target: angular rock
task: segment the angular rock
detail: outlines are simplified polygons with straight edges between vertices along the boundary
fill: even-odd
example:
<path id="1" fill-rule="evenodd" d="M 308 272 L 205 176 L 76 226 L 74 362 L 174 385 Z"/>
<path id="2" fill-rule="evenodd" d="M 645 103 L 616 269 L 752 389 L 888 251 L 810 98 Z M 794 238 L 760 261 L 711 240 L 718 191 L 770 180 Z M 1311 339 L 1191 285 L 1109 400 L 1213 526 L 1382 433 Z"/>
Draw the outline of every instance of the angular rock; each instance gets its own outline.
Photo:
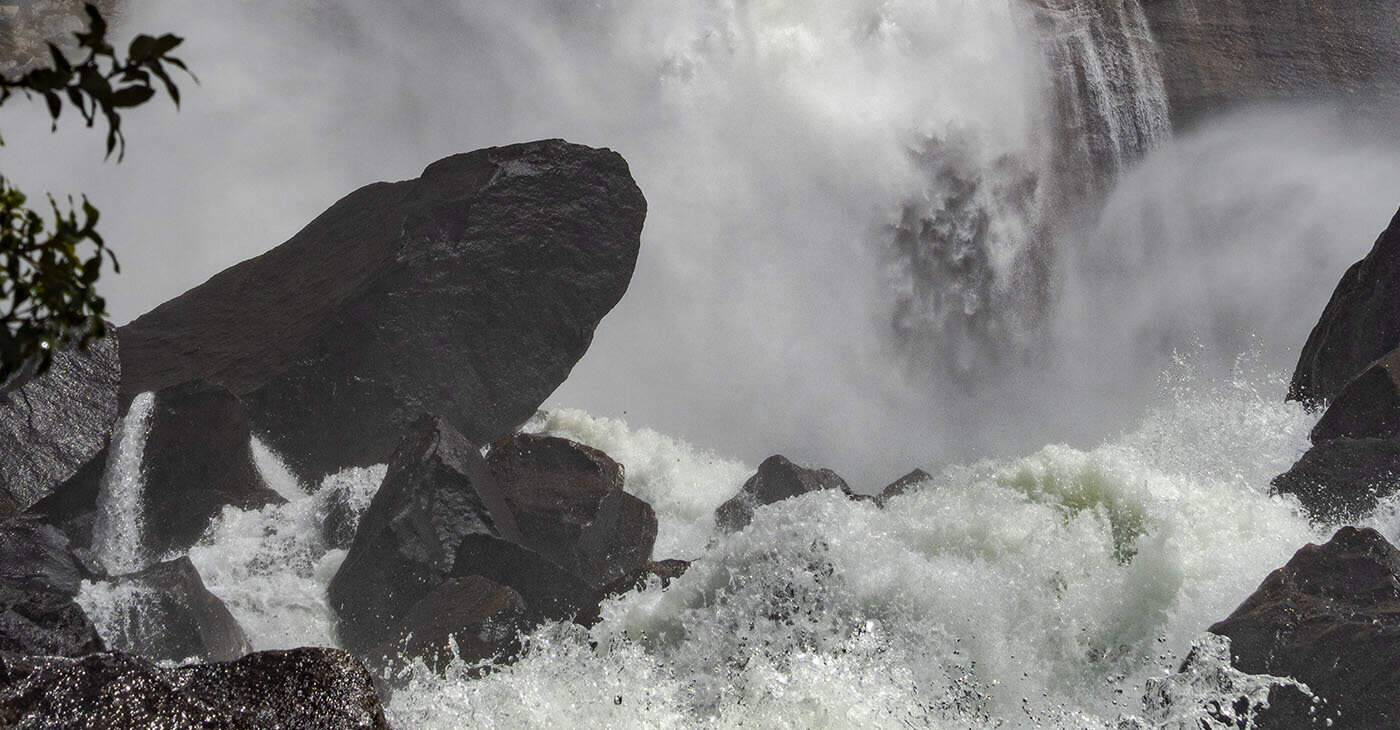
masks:
<path id="1" fill-rule="evenodd" d="M 1341 438 L 1361 439 L 1365 438 L 1392 439 L 1400 436 L 1400 350 L 1395 350 L 1373 363 L 1350 381 L 1343 387 L 1311 432 L 1311 439 L 1315 443 Z"/>
<path id="2" fill-rule="evenodd" d="M 754 476 L 747 480 L 737 495 L 724 503 L 716 511 L 716 522 L 719 528 L 728 532 L 738 531 L 749 524 L 757 507 L 774 503 L 810 492 L 829 489 L 839 489 L 850 497 L 852 492 L 846 482 L 834 472 L 828 469 L 810 469 L 797 466 L 781 455 L 774 455 L 762 462 Z"/>
<path id="3" fill-rule="evenodd" d="M 635 264 L 646 205 L 622 158 L 615 153 L 551 140 L 476 151 L 439 160 L 412 181 L 369 185 L 342 199 L 283 245 L 229 269 L 122 328 L 122 399 L 200 377 L 220 384 L 249 402 L 255 428 L 308 481 L 346 466 L 387 462 L 403 433 L 426 405 L 472 441 L 486 444 L 526 420 L 565 377 L 588 346 L 597 323 L 625 293 Z"/>
<path id="4" fill-rule="evenodd" d="M 885 487 L 880 493 L 876 500 L 879 505 L 883 506 L 890 498 L 908 492 L 932 477 L 922 469 L 916 468 Z"/>
<path id="5" fill-rule="evenodd" d="M 397 635 L 399 623 L 412 607 L 454 574 L 459 545 L 470 535 L 518 541 L 522 538 L 505 500 L 477 448 L 444 421 L 424 417 L 413 425 L 391 460 L 383 482 L 362 519 L 346 558 L 329 587 L 330 605 L 338 612 L 341 641 L 354 652 L 366 652 Z"/>
<path id="6" fill-rule="evenodd" d="M 1313 447 L 1287 472 L 1276 477 L 1272 482 L 1273 489 L 1279 493 L 1295 495 L 1314 520 L 1330 524 L 1356 520 L 1374 510 L 1378 501 L 1400 489 L 1400 441 L 1380 439 L 1339 439 L 1321 443 Z"/>
<path id="7" fill-rule="evenodd" d="M 165 669 L 133 656 L 119 653 L 96 654 L 79 659 L 21 658 L 0 655 L 0 726 L 22 728 L 161 728 L 165 730 L 248 730 L 252 728 L 296 728 L 300 730 L 389 730 L 380 702 L 366 668 L 347 653 L 333 649 L 305 648 L 254 653 L 233 662 L 194 665 Z"/>
<path id="8" fill-rule="evenodd" d="M 515 590 L 478 576 L 446 580 L 411 608 L 402 621 L 399 634 L 392 642 L 371 654 L 372 663 L 393 666 L 420 659 L 435 671 L 442 671 L 446 664 L 457 658 L 471 664 L 489 661 L 495 658 L 509 658 L 519 651 L 518 631 L 526 624 L 526 607 L 523 598 Z"/>
<path id="9" fill-rule="evenodd" d="M 1270 574 L 1256 591 L 1225 620 L 1210 627 L 1212 633 L 1230 637 L 1235 667 L 1250 673 L 1292 677 L 1306 684 L 1322 702 L 1314 706 L 1317 714 L 1311 717 L 1306 704 L 1290 703 L 1266 712 L 1258 727 L 1292 727 L 1375 728 L 1400 726 L 1400 553 L 1375 530 L 1344 527 L 1325 545 L 1310 544 L 1300 549 L 1284 567 Z"/>
<path id="10" fill-rule="evenodd" d="M 1348 382 L 1377 360 L 1400 347 L 1400 212 L 1384 230 L 1367 256 L 1346 271 L 1305 344 L 1291 382 L 1288 397 L 1316 407 L 1334 400 Z"/>
<path id="11" fill-rule="evenodd" d="M 629 581 L 621 581 L 609 586 L 606 592 L 609 595 L 617 595 L 635 590 L 641 589 L 646 586 L 652 577 L 658 578 L 662 589 L 669 587 L 670 583 L 684 575 L 690 567 L 690 561 L 672 558 L 648 562 L 645 569 L 640 575 Z"/>
<path id="12" fill-rule="evenodd" d="M 20 374 L 0 387 L 0 516 L 13 514 L 28 508 L 70 477 L 103 448 L 118 414 L 117 397 L 120 374 L 117 342 L 114 335 L 95 342 L 85 350 L 61 350 L 54 355 L 49 371 L 37 376 Z"/>
<path id="13" fill-rule="evenodd" d="M 68 550 L 67 538 L 57 529 L 30 517 L 14 517 L 0 520 L 0 651 L 61 656 L 76 656 L 103 650 L 103 645 L 94 626 L 74 600 L 82 580 L 96 576 Z"/>
<path id="14" fill-rule="evenodd" d="M 103 608 L 114 615 L 98 618 L 108 628 L 106 637 L 111 650 L 139 655 L 152 660 L 184 661 L 193 658 L 203 661 L 228 661 L 242 656 L 252 649 L 245 633 L 223 602 L 207 590 L 189 557 L 181 558 L 157 564 L 136 573 L 116 578 L 103 588 L 108 604 Z"/>
<path id="15" fill-rule="evenodd" d="M 463 577 L 476 575 L 513 589 L 524 598 L 531 623 L 546 620 L 573 620 L 587 625 L 598 618 L 598 605 L 607 595 L 607 586 L 594 585 L 539 553 L 519 543 L 478 532 L 464 537 L 458 548 L 453 567 L 453 576 Z"/>
<path id="16" fill-rule="evenodd" d="M 649 504 L 623 491 L 623 468 L 603 452 L 562 438 L 517 433 L 494 442 L 486 460 L 520 528 L 523 544 L 597 588 L 638 577 L 647 567 L 657 533 L 657 519 Z"/>

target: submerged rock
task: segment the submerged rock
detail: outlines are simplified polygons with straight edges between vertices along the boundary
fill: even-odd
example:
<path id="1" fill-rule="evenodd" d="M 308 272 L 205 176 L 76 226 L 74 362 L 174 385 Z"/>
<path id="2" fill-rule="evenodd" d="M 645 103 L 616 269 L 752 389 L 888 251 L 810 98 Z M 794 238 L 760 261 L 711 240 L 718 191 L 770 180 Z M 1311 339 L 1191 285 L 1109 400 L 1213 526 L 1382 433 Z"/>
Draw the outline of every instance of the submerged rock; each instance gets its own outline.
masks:
<path id="1" fill-rule="evenodd" d="M 1311 432 L 1311 439 L 1316 443 L 1342 438 L 1359 439 L 1367 438 L 1392 439 L 1400 436 L 1400 350 L 1396 350 L 1379 359 L 1345 384 Z"/>
<path id="2" fill-rule="evenodd" d="M 157 564 L 136 573 L 118 577 L 100 589 L 107 594 L 104 609 L 116 614 L 105 618 L 104 625 L 120 628 L 119 636 L 107 636 L 109 648 L 155 660 L 183 661 L 193 658 L 203 661 L 228 661 L 246 654 L 252 648 L 243 630 L 223 602 L 207 590 L 197 570 L 187 556 Z"/>
<path id="3" fill-rule="evenodd" d="M 1377 360 L 1400 347 L 1400 212 L 1384 230 L 1367 256 L 1346 271 L 1304 346 L 1290 386 L 1288 398 L 1317 406 L 1336 399 L 1348 382 Z"/>
<path id="4" fill-rule="evenodd" d="M 0 651 L 43 655 L 78 656 L 104 649 L 94 626 L 74 600 L 83 580 L 94 577 L 92 571 L 71 553 L 66 537 L 56 528 L 29 517 L 14 517 L 0 520 Z"/>
<path id="5" fill-rule="evenodd" d="M 620 581 L 634 580 L 646 569 L 658 530 L 656 517 L 649 504 L 623 491 L 623 468 L 601 451 L 561 438 L 518 433 L 494 442 L 486 460 L 514 515 L 525 545 L 598 589 Z"/>
<path id="6" fill-rule="evenodd" d="M 520 648 L 518 631 L 527 624 L 525 600 L 515 590 L 478 576 L 446 580 L 412 607 L 402 621 L 398 636 L 387 645 L 371 653 L 372 663 L 394 666 L 420 659 L 433 671 L 441 671 L 451 660 L 458 659 L 473 664 L 512 657 Z"/>
<path id="7" fill-rule="evenodd" d="M 1230 637 L 1235 666 L 1248 673 L 1291 677 L 1306 684 L 1322 702 L 1313 706 L 1292 701 L 1264 712 L 1258 727 L 1289 727 L 1376 728 L 1400 726 L 1400 552 L 1374 530 L 1344 527 L 1325 545 L 1310 544 L 1300 549 L 1285 566 L 1275 571 L 1226 619 L 1210 627 L 1210 632 Z"/>
<path id="8" fill-rule="evenodd" d="M 200 378 L 220 384 L 249 402 L 255 430 L 309 482 L 349 464 L 363 466 L 388 461 L 403 433 L 425 406 L 441 414 L 470 441 L 488 443 L 527 419 L 566 376 L 588 346 L 598 322 L 624 294 L 633 271 L 647 205 L 622 158 L 613 152 L 551 140 L 476 151 L 439 160 L 412 181 L 367 185 L 341 200 L 283 245 L 229 269 L 122 328 L 123 404 L 138 393 Z"/>
<path id="9" fill-rule="evenodd" d="M 1400 441 L 1381 439 L 1338 439 L 1321 443 L 1311 448 L 1286 472 L 1276 477 L 1271 483 L 1275 491 L 1296 496 L 1313 520 L 1330 524 L 1356 520 L 1374 510 L 1379 500 L 1400 489 Z"/>
<path id="10" fill-rule="evenodd" d="M 39 658 L 29 659 L 0 655 L 0 726 L 20 728 L 161 728 L 165 730 L 250 730 L 254 728 L 296 728 L 300 730 L 387 730 L 389 726 L 367 670 L 349 654 L 335 649 L 307 648 L 254 653 L 232 662 L 194 665 L 165 669 L 137 657 L 118 653 L 96 654 L 79 659 Z"/>
<path id="11" fill-rule="evenodd" d="M 797 466 L 781 455 L 774 455 L 762 462 L 754 476 L 747 480 L 737 495 L 724 503 L 716 511 L 716 524 L 724 531 L 733 532 L 746 527 L 752 520 L 754 511 L 757 507 L 774 503 L 810 492 L 837 488 L 850 496 L 852 492 L 846 482 L 834 472 L 828 469 L 810 469 Z"/>
<path id="12" fill-rule="evenodd" d="M 477 448 L 444 421 L 424 417 L 415 423 L 390 461 L 384 481 L 362 519 L 345 560 L 329 586 L 330 603 L 339 616 L 340 640 L 353 651 L 367 652 L 397 635 L 400 619 L 435 588 L 453 575 L 458 547 L 469 534 L 520 541 L 520 533 L 505 500 Z"/>
<path id="13" fill-rule="evenodd" d="M 0 386 L 0 516 L 19 513 L 44 497 L 103 449 L 117 416 L 117 398 L 120 373 L 116 338 L 112 336 L 95 342 L 85 350 L 65 350 L 55 353 L 50 370 L 36 377 L 22 374 Z"/>

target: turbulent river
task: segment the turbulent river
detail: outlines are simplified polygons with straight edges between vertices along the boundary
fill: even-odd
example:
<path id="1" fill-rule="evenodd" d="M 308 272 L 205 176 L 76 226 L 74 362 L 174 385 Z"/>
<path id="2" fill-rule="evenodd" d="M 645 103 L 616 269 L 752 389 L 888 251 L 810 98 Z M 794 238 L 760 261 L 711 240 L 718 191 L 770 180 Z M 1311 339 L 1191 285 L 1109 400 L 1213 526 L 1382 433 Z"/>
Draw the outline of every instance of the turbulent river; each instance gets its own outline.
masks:
<path id="1" fill-rule="evenodd" d="M 413 177 L 429 159 L 488 145 L 555 136 L 621 151 L 650 202 L 642 253 L 631 288 L 535 428 L 601 448 L 626 467 L 626 488 L 651 503 L 661 523 L 655 556 L 696 561 L 679 581 L 609 600 L 596 627 L 553 625 L 535 631 L 520 662 L 476 680 L 465 665 L 418 675 L 388 703 L 398 727 L 919 727 L 1194 728 L 1203 707 L 1266 691 L 1269 679 L 1235 674 L 1205 634 L 1301 545 L 1331 534 L 1267 488 L 1304 450 L 1314 417 L 1283 401 L 1283 377 L 1342 270 L 1363 254 L 1400 199 L 1400 149 L 1324 106 L 1242 110 L 1173 136 L 1156 49 L 1138 0 L 767 0 L 426 2 L 237 0 L 215 4 L 134 2 L 122 27 L 173 30 L 189 38 L 185 57 L 201 76 L 180 113 L 144 110 L 128 126 L 128 162 L 96 169 L 93 140 L 65 130 L 49 141 L 47 119 L 9 118 L 6 155 L 20 185 L 57 190 L 82 176 L 128 273 L 112 281 L 112 309 L 126 319 L 288 236 L 343 192 L 376 179 Z M 324 591 L 344 552 L 326 549 L 317 528 L 333 492 L 366 506 L 385 469 L 348 469 L 317 485 L 298 484 L 265 446 L 252 444 L 265 480 L 289 502 L 254 512 L 228 509 L 189 556 L 259 649 L 336 642 Z M 717 534 L 712 515 L 768 453 L 835 468 L 866 492 L 919 465 L 935 476 L 882 509 L 821 493 L 767 507 L 745 532 Z M 109 567 L 133 568 L 143 408 L 138 398 L 108 465 L 98 536 Z M 109 639 L 134 630 L 122 596 L 90 588 L 81 599 Z M 1400 536 L 1396 505 L 1369 518 L 1390 540 Z M 1175 673 L 1192 644 L 1201 644 L 1191 672 Z"/>

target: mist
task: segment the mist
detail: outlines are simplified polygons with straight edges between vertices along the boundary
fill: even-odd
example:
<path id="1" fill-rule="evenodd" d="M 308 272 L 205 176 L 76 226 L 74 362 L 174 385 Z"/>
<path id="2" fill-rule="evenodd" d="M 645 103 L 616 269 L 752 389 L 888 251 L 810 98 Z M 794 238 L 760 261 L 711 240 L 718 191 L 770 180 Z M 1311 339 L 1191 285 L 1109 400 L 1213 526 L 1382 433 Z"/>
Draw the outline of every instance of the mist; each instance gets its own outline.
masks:
<path id="1" fill-rule="evenodd" d="M 834 468 L 866 492 L 914 466 L 1013 453 L 1048 442 L 1095 443 L 1138 417 L 1176 353 L 1187 351 L 1201 367 L 1229 370 L 1241 353 L 1252 353 L 1262 373 L 1284 373 L 1344 268 L 1365 253 L 1400 201 L 1400 148 L 1330 110 L 1304 106 L 1235 113 L 1168 141 L 1120 176 L 1101 209 L 1063 221 L 1033 205 L 1000 243 L 1008 249 L 1035 244 L 1036 231 L 1053 229 L 1053 307 L 1014 336 L 1022 350 L 990 369 L 954 378 L 908 356 L 889 323 L 896 296 L 887 255 L 891 230 L 906 206 L 940 199 L 923 150 L 928 140 L 958 140 L 965 166 L 981 171 L 1010 158 L 1050 186 L 1052 79 L 1020 1 L 643 2 L 342 2 L 246 0 L 214 4 L 134 2 L 120 29 L 175 32 L 188 38 L 181 54 L 202 82 L 186 85 L 182 110 L 151 104 L 129 115 L 127 161 L 102 163 L 102 137 L 65 118 L 53 136 L 37 105 L 6 105 L 0 164 L 26 190 L 87 195 L 103 212 L 103 233 L 122 261 L 122 274 L 103 276 L 111 313 L 119 324 L 289 237 L 338 198 L 369 182 L 410 178 L 441 156 L 546 136 L 618 150 L 650 201 L 641 255 L 629 294 L 599 327 L 593 347 L 549 403 L 623 418 L 748 461 L 774 453 Z"/>

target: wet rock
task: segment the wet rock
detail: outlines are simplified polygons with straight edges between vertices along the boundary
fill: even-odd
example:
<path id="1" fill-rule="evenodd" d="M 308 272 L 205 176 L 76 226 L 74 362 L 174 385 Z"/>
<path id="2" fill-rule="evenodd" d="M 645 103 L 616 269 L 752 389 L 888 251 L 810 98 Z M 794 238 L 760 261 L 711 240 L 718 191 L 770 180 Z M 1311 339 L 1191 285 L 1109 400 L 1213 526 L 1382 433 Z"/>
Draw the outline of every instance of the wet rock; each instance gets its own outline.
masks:
<path id="1" fill-rule="evenodd" d="M 243 630 L 223 602 L 206 589 L 197 570 L 187 556 L 175 560 L 159 563 L 136 573 L 116 578 L 100 589 L 106 594 L 105 610 L 115 613 L 101 622 L 119 630 L 115 636 L 108 630 L 108 645 L 112 650 L 139 655 L 154 660 L 184 661 L 193 658 L 203 661 L 228 661 L 248 653 L 252 648 Z"/>
<path id="2" fill-rule="evenodd" d="M 740 530 L 749 524 L 757 507 L 774 503 L 810 492 L 829 489 L 839 489 L 848 495 L 853 494 L 846 482 L 834 472 L 828 469 L 810 469 L 797 466 L 781 455 L 774 455 L 765 460 L 759 467 L 755 475 L 746 481 L 738 494 L 720 506 L 716 511 L 716 521 L 721 530 L 731 532 Z"/>
<path id="3" fill-rule="evenodd" d="M 1287 472 L 1274 478 L 1272 486 L 1279 493 L 1295 495 L 1314 520 L 1330 524 L 1356 520 L 1374 510 L 1378 501 L 1400 489 L 1400 441 L 1381 439 L 1338 439 L 1321 443 L 1313 447 Z"/>
<path id="4" fill-rule="evenodd" d="M 892 497 L 903 494 L 931 479 L 930 475 L 922 469 L 916 468 L 885 487 L 880 493 L 876 501 L 881 507 Z"/>
<path id="5" fill-rule="evenodd" d="M 607 594 L 607 586 L 594 585 L 545 556 L 517 542 L 485 534 L 466 535 L 460 543 L 455 557 L 453 574 L 460 577 L 477 575 L 515 590 L 524 598 L 532 624 L 543 620 L 573 620 L 587 625 L 598 618 L 598 605 Z"/>
<path id="6" fill-rule="evenodd" d="M 165 730 L 251 730 L 255 728 L 296 728 L 300 730 L 389 730 L 367 669 L 350 655 L 335 649 L 305 648 L 254 653 L 233 662 L 194 665 L 165 669 L 137 657 L 118 653 L 96 654 L 79 659 L 29 659 L 0 655 L 0 726 L 25 729 L 56 728 L 161 728 Z"/>
<path id="7" fill-rule="evenodd" d="M 494 442 L 486 460 L 514 515 L 523 539 L 523 544 L 597 588 L 638 577 L 647 567 L 657 533 L 657 519 L 649 504 L 623 491 L 623 468 L 601 451 L 561 438 L 517 433 Z"/>
<path id="8" fill-rule="evenodd" d="M 1310 544 L 1300 549 L 1284 567 L 1275 571 L 1230 616 L 1208 630 L 1231 639 L 1234 666 L 1249 673 L 1291 677 L 1306 684 L 1323 703 L 1314 706 L 1293 702 L 1265 712 L 1258 727 L 1288 727 L 1376 728 L 1400 726 L 1400 553 L 1374 530 L 1344 527 L 1325 545 Z"/>
<path id="9" fill-rule="evenodd" d="M 12 517 L 0 521 L 0 651 L 61 656 L 76 656 L 102 650 L 103 646 L 94 626 L 74 600 L 82 580 L 94 577 L 87 567 L 70 552 L 67 539 L 58 529 L 29 517 Z"/>
<path id="10" fill-rule="evenodd" d="M 115 335 L 95 342 L 85 350 L 64 350 L 55 354 L 50 369 L 41 375 L 23 374 L 0 386 L 0 516 L 14 514 L 39 501 L 103 449 L 117 415 L 117 392 L 120 373 Z"/>
<path id="11" fill-rule="evenodd" d="M 122 399 L 200 377 L 218 383 L 249 402 L 254 427 L 308 482 L 348 465 L 366 466 L 387 461 L 406 429 L 427 404 L 472 442 L 487 443 L 525 421 L 566 376 L 589 344 L 598 321 L 625 293 L 635 264 L 646 203 L 618 154 L 552 140 L 475 151 L 437 161 L 415 180 L 369 185 L 342 199 L 286 243 L 227 270 L 122 328 Z"/>
<path id="12" fill-rule="evenodd" d="M 1341 438 L 1361 439 L 1365 438 L 1392 439 L 1400 436 L 1400 350 L 1396 350 L 1373 363 L 1343 387 L 1311 432 L 1311 437 L 1314 443 Z"/>
<path id="13" fill-rule="evenodd" d="M 1151 0 L 1142 4 L 1161 54 L 1164 80 L 1172 117 L 1178 128 L 1188 127 L 1205 118 L 1248 103 L 1297 100 L 1338 100 L 1363 109 L 1400 109 L 1400 83 L 1392 71 L 1400 61 L 1400 36 L 1393 18 L 1393 7 L 1385 0 L 1276 0 L 1265 4 L 1248 0 Z"/>
<path id="14" fill-rule="evenodd" d="M 1305 344 L 1291 382 L 1288 398 L 1316 406 L 1333 401 L 1348 382 L 1377 360 L 1400 347 L 1400 213 L 1396 214 L 1387 229 L 1381 234 L 1369 254 L 1346 271 Z"/>
<path id="15" fill-rule="evenodd" d="M 690 561 L 672 558 L 655 561 L 649 561 L 641 574 L 630 581 L 622 581 L 610 586 L 607 591 L 608 595 L 615 595 L 644 588 L 653 577 L 659 579 L 660 588 L 667 588 L 672 582 L 685 574 L 691 565 Z"/>
<path id="16" fill-rule="evenodd" d="M 513 657 L 520 649 L 518 632 L 526 623 L 527 611 L 524 600 L 515 590 L 478 576 L 446 580 L 412 607 L 402 621 L 399 635 L 385 647 L 371 653 L 376 662 L 393 667 L 420 659 L 434 671 L 441 671 L 454 658 L 472 664 Z"/>
<path id="17" fill-rule="evenodd" d="M 346 558 L 329 587 L 330 604 L 338 612 L 340 638 L 352 651 L 367 652 L 396 635 L 400 621 L 411 608 L 454 574 L 459 545 L 470 535 L 518 541 L 522 538 L 505 500 L 477 448 L 443 420 L 422 417 L 411 428 L 389 463 L 385 478 L 362 519 Z"/>

